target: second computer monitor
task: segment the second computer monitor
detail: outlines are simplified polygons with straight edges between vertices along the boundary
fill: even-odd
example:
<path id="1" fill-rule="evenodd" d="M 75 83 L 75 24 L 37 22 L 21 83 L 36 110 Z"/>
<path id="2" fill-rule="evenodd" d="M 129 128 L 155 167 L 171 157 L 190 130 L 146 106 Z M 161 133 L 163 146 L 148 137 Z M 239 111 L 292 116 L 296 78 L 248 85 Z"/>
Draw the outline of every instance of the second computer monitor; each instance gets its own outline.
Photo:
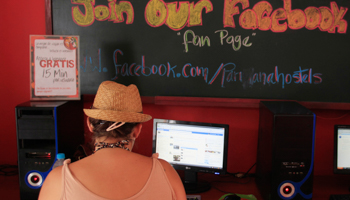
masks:
<path id="1" fill-rule="evenodd" d="M 350 125 L 335 125 L 334 136 L 334 173 L 339 174 L 350 174 Z"/>
<path id="2" fill-rule="evenodd" d="M 220 174 L 225 174 L 227 163 L 227 156 L 228 138 L 229 126 L 225 124 L 205 123 L 163 119 L 154 119 L 153 136 L 153 152 L 159 154 L 159 158 L 168 161 L 176 170 L 185 170 L 184 185 L 187 193 L 196 193 L 207 190 L 211 187 L 210 186 L 197 182 L 197 172 Z"/>

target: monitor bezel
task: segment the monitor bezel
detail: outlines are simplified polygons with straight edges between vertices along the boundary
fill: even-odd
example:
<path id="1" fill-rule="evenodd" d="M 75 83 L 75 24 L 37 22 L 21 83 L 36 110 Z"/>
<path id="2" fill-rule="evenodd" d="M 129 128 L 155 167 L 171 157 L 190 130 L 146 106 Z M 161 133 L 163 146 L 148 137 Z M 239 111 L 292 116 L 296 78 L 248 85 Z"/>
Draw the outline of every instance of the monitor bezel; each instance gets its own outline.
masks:
<path id="1" fill-rule="evenodd" d="M 335 125 L 334 128 L 334 155 L 333 172 L 336 174 L 350 174 L 350 169 L 339 169 L 337 168 L 338 156 L 338 132 L 339 128 L 345 128 L 350 130 L 350 125 Z"/>
<path id="2" fill-rule="evenodd" d="M 204 167 L 197 167 L 190 165 L 182 165 L 170 163 L 173 167 L 174 169 L 179 170 L 198 172 L 208 173 L 219 174 L 226 174 L 227 170 L 227 159 L 228 161 L 227 155 L 228 151 L 229 129 L 229 125 L 227 124 L 210 123 L 204 122 L 186 121 L 178 120 L 164 119 L 154 118 L 153 121 L 153 134 L 152 153 L 156 153 L 156 134 L 157 123 L 181 124 L 186 125 L 194 125 L 212 127 L 218 127 L 223 128 L 225 129 L 224 144 L 223 164 L 223 168 L 221 169 L 216 169 Z"/>

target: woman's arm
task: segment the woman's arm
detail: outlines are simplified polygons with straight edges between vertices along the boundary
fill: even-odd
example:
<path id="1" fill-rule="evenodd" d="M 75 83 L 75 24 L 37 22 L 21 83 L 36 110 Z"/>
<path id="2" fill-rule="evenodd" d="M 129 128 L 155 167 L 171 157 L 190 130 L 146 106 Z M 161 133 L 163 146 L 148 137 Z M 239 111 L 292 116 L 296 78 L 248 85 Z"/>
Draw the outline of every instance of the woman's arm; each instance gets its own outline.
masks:
<path id="1" fill-rule="evenodd" d="M 167 162 L 161 159 L 159 159 L 159 160 L 162 165 L 169 180 L 172 186 L 174 191 L 177 198 L 177 200 L 187 200 L 187 199 L 184 187 L 180 177 L 179 176 L 175 169 Z"/>
<path id="2" fill-rule="evenodd" d="M 47 199 L 53 200 L 57 199 L 58 200 L 61 198 L 62 188 L 62 166 L 58 167 L 57 167 L 50 172 L 46 178 L 42 186 L 40 191 L 38 200 L 49 200 Z"/>

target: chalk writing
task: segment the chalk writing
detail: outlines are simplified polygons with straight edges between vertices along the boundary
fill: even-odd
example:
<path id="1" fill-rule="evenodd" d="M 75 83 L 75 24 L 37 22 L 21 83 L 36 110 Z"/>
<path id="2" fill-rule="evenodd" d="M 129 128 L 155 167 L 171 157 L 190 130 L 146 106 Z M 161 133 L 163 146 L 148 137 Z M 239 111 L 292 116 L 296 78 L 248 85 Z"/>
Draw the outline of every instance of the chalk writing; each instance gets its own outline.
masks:
<path id="1" fill-rule="evenodd" d="M 269 85 L 280 84 L 283 89 L 284 89 L 286 85 L 293 84 L 322 84 L 322 73 L 315 73 L 312 68 L 302 68 L 300 65 L 295 71 L 288 73 L 283 73 L 279 72 L 279 67 L 275 66 L 273 72 L 256 72 L 245 76 L 243 71 L 237 69 L 236 63 L 231 62 L 225 63 L 221 63 L 213 73 L 209 71 L 209 67 L 196 66 L 191 63 L 187 63 L 182 66 L 177 65 L 169 62 L 158 65 L 152 64 L 146 64 L 146 60 L 145 56 L 141 56 L 141 64 L 133 63 L 119 63 L 117 57 L 120 56 L 125 56 L 121 49 L 117 49 L 114 53 L 114 58 L 115 76 L 111 80 L 115 80 L 120 76 L 124 77 L 135 76 L 144 76 L 146 77 L 154 75 L 170 78 L 202 78 L 205 83 L 210 85 L 216 82 L 220 82 L 220 86 L 224 88 L 227 83 L 241 82 L 243 87 L 247 82 L 251 88 L 255 84 Z M 211 70 L 214 66 L 209 66 Z"/>
<path id="2" fill-rule="evenodd" d="M 332 1 L 329 7 L 324 6 L 318 7 L 311 6 L 304 8 L 292 8 L 292 0 L 283 0 L 283 7 L 279 8 L 273 8 L 269 2 L 265 1 L 258 2 L 250 9 L 250 4 L 249 0 L 224 0 L 224 7 L 217 10 L 223 10 L 223 28 L 229 27 L 236 28 L 235 19 L 237 17 L 241 28 L 252 30 L 258 29 L 264 31 L 269 30 L 276 33 L 285 32 L 288 28 L 295 30 L 305 28 L 309 30 L 313 30 L 317 28 L 321 31 L 332 33 L 336 32 L 345 34 L 347 30 L 347 21 L 343 19 L 348 9 L 347 7 L 339 7 L 336 2 Z M 175 1 L 167 3 L 162 0 L 149 0 L 145 8 L 144 14 L 145 22 L 152 27 L 158 27 L 165 25 L 175 31 L 181 30 L 185 27 L 199 26 L 203 26 L 203 21 L 202 12 L 206 14 L 214 10 L 213 3 L 209 0 L 199 0 L 197 3 L 185 1 Z M 100 21 L 110 21 L 114 23 L 118 23 L 133 24 L 135 15 L 132 3 L 128 1 L 124 1 L 108 0 L 108 6 L 102 5 L 95 5 L 95 0 L 72 0 L 71 3 L 75 5 L 72 9 L 72 20 L 78 25 L 84 27 L 92 25 L 95 20 Z M 84 9 L 79 8 L 83 5 Z M 124 14 L 127 16 L 124 20 Z M 83 14 L 82 10 L 86 11 Z"/>
<path id="3" fill-rule="evenodd" d="M 170 76 L 174 77 L 179 75 L 176 75 L 174 70 L 177 66 L 176 65 L 172 67 L 170 63 L 164 64 L 158 65 L 160 66 L 154 65 L 150 67 L 145 65 L 145 58 L 146 57 L 142 56 L 142 64 L 138 65 L 135 63 L 130 64 L 128 63 L 119 64 L 117 61 L 117 56 L 120 55 L 124 55 L 122 51 L 118 49 L 114 51 L 114 55 L 113 60 L 114 58 L 114 64 L 116 73 L 114 79 L 113 77 L 114 80 L 118 78 L 119 74 L 123 76 L 141 76 L 141 75 L 145 76 L 149 76 L 153 74 L 158 74 L 161 76 L 165 76 L 170 77 Z"/>
<path id="4" fill-rule="evenodd" d="M 280 83 L 282 86 L 282 88 L 284 88 L 286 83 L 287 84 L 291 84 L 292 82 L 298 84 L 304 84 L 308 83 L 310 84 L 315 83 L 313 84 L 318 84 L 322 83 L 321 73 L 313 73 L 313 72 L 312 68 L 306 69 L 302 69 L 301 67 L 296 71 L 292 73 L 286 73 L 288 74 L 278 72 L 278 66 L 276 66 L 274 72 L 269 74 L 267 74 L 263 72 L 254 73 L 253 76 L 249 77 L 249 83 L 252 85 L 256 83 L 262 83 L 263 85 Z"/>
<path id="5" fill-rule="evenodd" d="M 253 46 L 251 45 L 253 44 L 249 42 L 249 36 L 244 37 L 243 40 L 241 35 L 232 36 L 234 35 L 229 35 L 227 30 L 218 30 L 214 32 L 219 34 L 219 40 L 221 45 L 227 44 L 231 45 L 233 50 L 236 51 L 240 50 L 242 46 L 247 47 Z M 184 52 L 189 52 L 189 44 L 191 44 L 196 47 L 210 47 L 211 45 L 211 41 L 209 37 L 210 36 L 202 36 L 196 35 L 194 31 L 190 30 L 188 30 L 184 32 L 183 37 L 183 44 L 185 48 Z M 253 33 L 252 36 L 256 36 L 256 33 Z M 182 33 L 178 33 L 179 36 Z"/>
<path id="6" fill-rule="evenodd" d="M 190 30 L 186 30 L 183 36 L 183 43 L 185 47 L 185 52 L 188 52 L 188 44 L 193 44 L 194 46 L 201 47 L 206 46 L 210 47 L 210 38 L 207 36 L 201 36 L 195 35 L 194 31 Z M 190 36 L 192 37 L 189 37 Z"/>
<path id="7" fill-rule="evenodd" d="M 251 43 L 249 43 L 249 36 L 248 36 L 243 39 L 243 43 L 242 40 L 241 35 L 232 36 L 234 35 L 232 35 L 228 36 L 228 31 L 226 30 L 217 30 L 219 31 L 215 31 L 215 33 L 219 33 L 220 37 L 220 42 L 222 46 L 224 44 L 224 40 L 227 44 L 231 44 L 233 49 L 233 50 L 237 51 L 241 48 L 242 44 L 244 47 L 249 47 L 253 44 Z M 251 35 L 255 36 L 256 34 L 254 33 Z"/>
<path id="8" fill-rule="evenodd" d="M 92 72 L 93 71 L 97 70 L 99 72 L 104 71 L 102 72 L 107 72 L 108 70 L 107 68 L 103 67 L 102 68 L 101 57 L 101 49 L 98 49 L 98 57 L 97 62 L 98 60 L 98 66 L 96 66 L 93 64 L 93 60 L 91 56 L 84 56 L 84 60 L 83 65 L 80 65 L 80 69 L 82 69 L 85 73 L 89 67 L 90 68 Z"/>
<path id="9" fill-rule="evenodd" d="M 270 3 L 263 1 L 256 3 L 253 7 L 253 9 L 247 9 L 249 6 L 249 0 L 225 0 L 224 13 L 224 27 L 229 27 L 236 28 L 233 17 L 234 16 L 239 14 L 239 8 L 235 5 L 240 4 L 244 10 L 239 17 L 240 26 L 245 29 L 250 29 L 270 30 L 273 32 L 285 32 L 288 28 L 296 30 L 305 27 L 310 30 L 318 28 L 322 31 L 327 31 L 334 34 L 337 27 L 339 33 L 346 33 L 347 27 L 347 22 L 343 18 L 348 9 L 343 7 L 338 8 L 337 2 L 330 2 L 330 8 L 324 6 L 319 8 L 313 7 L 307 7 L 304 11 L 300 9 L 296 9 L 292 10 L 292 0 L 284 0 L 284 7 L 273 10 L 273 8 Z"/>

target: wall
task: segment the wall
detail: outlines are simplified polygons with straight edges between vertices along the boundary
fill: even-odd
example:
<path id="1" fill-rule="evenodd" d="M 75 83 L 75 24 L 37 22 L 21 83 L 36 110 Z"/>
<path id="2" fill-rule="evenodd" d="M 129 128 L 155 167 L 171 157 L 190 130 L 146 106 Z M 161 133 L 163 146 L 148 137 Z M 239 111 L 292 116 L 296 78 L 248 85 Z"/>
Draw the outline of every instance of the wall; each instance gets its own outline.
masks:
<path id="1" fill-rule="evenodd" d="M 1 42 L 0 55 L 1 67 L 0 92 L 1 96 L 0 101 L 1 108 L 0 123 L 2 129 L 0 132 L 0 164 L 16 164 L 17 160 L 16 128 L 15 121 L 15 106 L 18 104 L 29 100 L 30 96 L 29 89 L 29 34 L 45 34 L 45 0 L 34 0 L 32 1 L 2 1 L 2 7 L 3 9 L 0 13 L 0 26 Z"/>
<path id="2" fill-rule="evenodd" d="M 15 117 L 15 105 L 29 100 L 29 35 L 33 34 L 45 34 L 45 0 L 33 0 L 31 1 L 4 1 L 2 5 L 3 9 L 0 13 L 1 40 L 0 59 L 2 62 L 2 74 L 0 91 L 2 95 L 0 99 L 0 105 L 2 105 L 0 119 L 0 124 L 2 128 L 0 132 L 0 164 L 16 164 L 17 160 L 16 132 Z M 256 158 L 258 123 L 259 117 L 258 108 L 238 108 L 187 106 L 171 106 L 148 104 L 144 104 L 144 113 L 150 114 L 155 118 L 168 118 L 184 120 L 189 120 L 220 123 L 226 123 L 230 125 L 229 157 L 228 168 L 230 172 L 244 172 L 250 168 L 254 163 Z M 333 158 L 333 128 L 334 124 L 350 124 L 349 110 L 340 110 L 310 109 L 317 114 L 316 133 L 315 166 L 315 175 L 332 174 Z M 135 146 L 135 151 L 147 155 L 151 155 L 152 123 L 151 121 L 144 124 L 143 132 Z M 85 106 L 90 106 L 87 102 Z M 254 167 L 251 172 L 255 171 Z"/>

